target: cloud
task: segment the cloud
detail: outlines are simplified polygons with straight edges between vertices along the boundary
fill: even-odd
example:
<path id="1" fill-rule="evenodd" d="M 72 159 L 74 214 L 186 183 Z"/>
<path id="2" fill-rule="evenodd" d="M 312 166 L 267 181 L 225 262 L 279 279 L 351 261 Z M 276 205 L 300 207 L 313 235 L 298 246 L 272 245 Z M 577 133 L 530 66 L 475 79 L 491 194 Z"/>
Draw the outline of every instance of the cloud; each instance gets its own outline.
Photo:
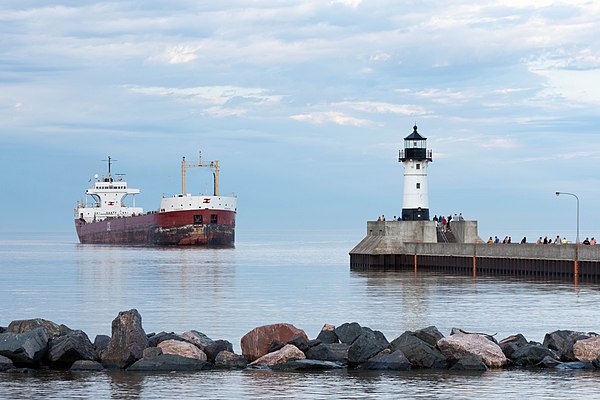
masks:
<path id="1" fill-rule="evenodd" d="M 368 120 L 356 118 L 340 112 L 316 112 L 312 113 L 293 115 L 290 118 L 297 121 L 307 122 L 317 124 L 333 123 L 339 125 L 360 127 L 372 125 L 373 123 Z"/>
<path id="2" fill-rule="evenodd" d="M 356 9 L 362 2 L 362 0 L 332 0 L 331 3 L 332 4 L 342 4 Z"/>
<path id="3" fill-rule="evenodd" d="M 517 147 L 516 143 L 514 143 L 511 139 L 497 138 L 481 144 L 480 147 L 487 149 L 513 149 Z"/>
<path id="4" fill-rule="evenodd" d="M 358 111 L 370 113 L 383 114 L 389 113 L 394 114 L 399 114 L 409 116 L 419 116 L 427 114 L 426 110 L 423 107 L 414 105 L 395 104 L 384 102 L 360 101 L 353 102 L 349 101 L 333 103 L 330 106 L 348 108 Z"/>

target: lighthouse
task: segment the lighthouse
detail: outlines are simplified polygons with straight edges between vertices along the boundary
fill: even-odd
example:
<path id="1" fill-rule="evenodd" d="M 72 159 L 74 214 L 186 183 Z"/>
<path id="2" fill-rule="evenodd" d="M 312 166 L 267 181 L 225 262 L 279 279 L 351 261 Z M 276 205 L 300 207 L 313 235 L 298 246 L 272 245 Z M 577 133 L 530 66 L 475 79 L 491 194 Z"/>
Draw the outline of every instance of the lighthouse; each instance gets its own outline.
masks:
<path id="1" fill-rule="evenodd" d="M 427 139 L 419 134 L 415 125 L 411 134 L 404 138 L 404 149 L 399 150 L 399 162 L 403 163 L 404 171 L 403 204 L 402 213 L 402 220 L 407 221 L 414 221 L 429 220 L 428 186 L 427 181 L 427 171 L 428 163 L 432 161 L 432 151 L 427 149 Z"/>

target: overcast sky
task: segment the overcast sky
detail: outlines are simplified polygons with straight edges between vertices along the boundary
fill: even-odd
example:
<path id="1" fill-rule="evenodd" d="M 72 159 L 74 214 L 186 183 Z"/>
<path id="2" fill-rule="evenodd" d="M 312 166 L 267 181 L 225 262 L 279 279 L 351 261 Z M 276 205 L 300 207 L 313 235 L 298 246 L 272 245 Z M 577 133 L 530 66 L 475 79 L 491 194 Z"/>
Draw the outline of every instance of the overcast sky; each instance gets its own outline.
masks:
<path id="1" fill-rule="evenodd" d="M 481 1 L 324 0 L 286 1 L 121 1 L 117 2 L 6 0 L 0 4 L 0 103 L 1 231 L 73 231 L 73 209 L 94 173 L 103 174 L 107 155 L 117 160 L 113 170 L 125 174 L 129 185 L 143 190 L 136 203 L 149 210 L 158 208 L 161 196 L 180 192 L 180 157 L 195 160 L 200 149 L 204 158 L 221 162 L 221 192 L 238 194 L 238 231 L 302 229 L 366 231 L 366 220 L 401 213 L 403 170 L 396 157 L 415 122 L 434 153 L 429 172 L 431 214 L 462 212 L 467 219 L 478 219 L 481 236 L 565 235 L 575 239 L 575 198 L 554 196 L 556 190 L 577 193 L 581 200 L 581 235 L 600 236 L 598 166 L 600 150 L 600 2 L 527 0 Z M 209 174 L 190 170 L 187 190 L 194 193 L 209 190 Z"/>

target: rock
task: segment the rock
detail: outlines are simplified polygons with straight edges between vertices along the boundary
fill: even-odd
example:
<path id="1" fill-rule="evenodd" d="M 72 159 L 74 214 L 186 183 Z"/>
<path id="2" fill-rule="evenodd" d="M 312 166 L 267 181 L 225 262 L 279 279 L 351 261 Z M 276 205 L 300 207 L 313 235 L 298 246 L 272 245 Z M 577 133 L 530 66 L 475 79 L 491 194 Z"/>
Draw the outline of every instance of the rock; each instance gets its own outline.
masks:
<path id="1" fill-rule="evenodd" d="M 430 326 L 413 332 L 415 336 L 432 346 L 435 347 L 437 343 L 440 339 L 444 338 L 444 335 L 434 326 Z"/>
<path id="2" fill-rule="evenodd" d="M 590 370 L 594 369 L 594 366 L 592 362 L 562 362 L 555 366 L 555 369 L 568 370 Z"/>
<path id="3" fill-rule="evenodd" d="M 151 371 L 160 371 L 164 372 L 179 371 L 197 371 L 209 368 L 209 364 L 205 361 L 172 354 L 162 354 L 150 360 L 141 359 L 137 361 L 129 367 L 127 368 L 127 372 L 142 371 L 146 372 Z"/>
<path id="4" fill-rule="evenodd" d="M 350 323 L 345 323 L 336 328 L 335 328 L 334 332 L 342 344 L 343 343 L 350 345 L 359 337 L 362 332 L 361 327 L 358 323 L 354 322 Z"/>
<path id="5" fill-rule="evenodd" d="M 69 370 L 72 371 L 100 371 L 104 369 L 104 368 L 101 363 L 97 362 L 98 361 L 86 360 L 76 360 L 71 366 Z"/>
<path id="6" fill-rule="evenodd" d="M 315 347 L 316 346 L 322 343 L 321 340 L 317 339 L 312 339 L 308 341 L 308 344 L 309 348 Z"/>
<path id="7" fill-rule="evenodd" d="M 339 340 L 337 335 L 335 332 L 335 326 L 329 324 L 325 324 L 321 330 L 317 337 L 317 339 L 321 341 L 321 343 L 331 344 L 334 343 L 339 343 Z"/>
<path id="8" fill-rule="evenodd" d="M 6 327 L 4 327 L 0 326 L 0 333 L 4 333 L 6 331 Z"/>
<path id="9" fill-rule="evenodd" d="M 174 340 L 168 340 L 160 342 L 157 347 L 161 349 L 163 354 L 167 354 L 178 355 L 183 357 L 195 359 L 203 361 L 207 361 L 207 355 L 195 345 L 190 343 Z"/>
<path id="10" fill-rule="evenodd" d="M 581 361 L 592 361 L 600 357 L 600 336 L 595 336 L 589 338 L 576 341 L 573 346 L 573 353 L 576 360 Z"/>
<path id="11" fill-rule="evenodd" d="M 14 364 L 13 364 L 12 360 L 4 356 L 0 355 L 0 372 L 6 371 L 6 370 L 14 368 Z"/>
<path id="12" fill-rule="evenodd" d="M 149 360 L 153 359 L 164 353 L 160 347 L 149 347 L 145 349 L 144 349 L 142 358 L 145 360 Z"/>
<path id="13" fill-rule="evenodd" d="M 493 335 L 483 333 L 469 332 L 463 330 L 459 328 L 452 328 L 451 331 L 450 335 L 461 334 L 477 334 L 483 336 L 487 339 L 497 344 L 498 344 L 497 340 L 494 337 L 495 334 Z"/>
<path id="14" fill-rule="evenodd" d="M 235 354 L 230 351 L 221 351 L 215 356 L 214 363 L 216 368 L 237 369 L 241 369 L 246 368 L 248 362 L 245 357 Z"/>
<path id="15" fill-rule="evenodd" d="M 534 366 L 538 364 L 547 357 L 553 358 L 558 361 L 559 357 L 555 352 L 539 344 L 529 344 L 518 349 L 512 354 L 511 358 L 516 366 Z"/>
<path id="16" fill-rule="evenodd" d="M 507 358 L 511 358 L 512 355 L 516 350 L 529 344 L 525 337 L 521 333 L 516 335 L 512 335 L 506 338 L 502 339 L 499 343 L 499 345 L 502 350 L 504 354 Z"/>
<path id="17" fill-rule="evenodd" d="M 437 343 L 437 347 L 450 363 L 454 364 L 460 359 L 469 354 L 474 354 L 480 356 L 487 367 L 500 367 L 507 364 L 508 360 L 502 351 L 499 345 L 491 341 L 480 334 L 466 334 L 458 333 L 449 337 L 440 339 Z"/>
<path id="18" fill-rule="evenodd" d="M 48 344 L 48 336 L 44 327 L 40 326 L 32 330 L 21 333 L 0 333 L 0 354 L 10 359 L 17 367 L 22 366 L 38 366 L 46 352 Z"/>
<path id="19" fill-rule="evenodd" d="M 185 338 L 181 335 L 176 334 L 173 332 L 168 333 L 163 331 L 153 335 L 148 338 L 148 347 L 156 347 L 162 342 L 168 340 L 173 340 L 195 344 L 191 339 Z"/>
<path id="20" fill-rule="evenodd" d="M 148 347 L 148 340 L 142 326 L 142 318 L 137 310 L 133 309 L 132 310 L 119 312 L 118 316 L 112 321 L 112 336 L 107 348 L 101 354 L 101 362 L 107 368 L 126 368 L 138 360 L 143 357 L 143 350 Z"/>
<path id="21" fill-rule="evenodd" d="M 550 356 L 545 356 L 539 363 L 535 365 L 536 367 L 545 368 L 553 368 L 555 367 L 559 364 L 561 364 L 561 362 L 554 358 Z"/>
<path id="22" fill-rule="evenodd" d="M 51 366 L 55 368 L 69 368 L 76 360 L 81 360 L 98 361 L 98 354 L 88 337 L 86 333 L 80 330 L 74 330 L 63 336 L 60 336 L 50 341 L 48 347 L 48 353 L 47 357 Z"/>
<path id="23" fill-rule="evenodd" d="M 267 354 L 270 353 L 277 351 L 281 349 L 285 346 L 285 344 L 275 340 L 275 341 L 272 342 L 267 351 Z"/>
<path id="24" fill-rule="evenodd" d="M 202 350 L 203 350 L 214 342 L 211 338 L 204 334 L 195 330 L 184 332 L 181 336 L 188 341 L 194 344 Z"/>
<path id="25" fill-rule="evenodd" d="M 93 345 L 97 353 L 101 354 L 99 353 L 107 348 L 110 341 L 110 336 L 106 335 L 97 335 L 95 338 Z"/>
<path id="26" fill-rule="evenodd" d="M 24 320 L 16 320 L 11 322 L 7 328 L 6 332 L 11 333 L 24 333 L 30 331 L 39 327 L 43 327 L 46 331 L 49 340 L 53 339 L 59 336 L 66 334 L 70 329 L 64 325 L 59 325 L 51 321 L 39 318 L 34 319 Z"/>
<path id="27" fill-rule="evenodd" d="M 223 340 L 217 340 L 208 346 L 203 350 L 206 354 L 209 362 L 214 363 L 216 357 L 220 352 L 225 351 L 233 353 L 233 345 L 229 341 Z"/>
<path id="28" fill-rule="evenodd" d="M 361 330 L 361 334 L 350 346 L 348 353 L 348 366 L 356 366 L 366 361 L 388 347 L 389 343 L 383 334 L 378 331 L 374 331 L 364 326 Z"/>
<path id="29" fill-rule="evenodd" d="M 301 360 L 306 358 L 304 353 L 294 346 L 288 344 L 281 349 L 275 352 L 267 354 L 249 364 L 252 366 L 272 366 L 283 363 L 293 360 Z"/>
<path id="30" fill-rule="evenodd" d="M 411 366 L 410 362 L 400 350 L 393 351 L 386 349 L 359 366 L 361 369 L 374 370 L 410 370 Z"/>
<path id="31" fill-rule="evenodd" d="M 573 352 L 573 346 L 576 341 L 590 338 L 590 335 L 580 332 L 565 330 L 558 330 L 547 334 L 544 337 L 543 345 L 552 350 L 556 351 L 562 361 L 575 361 L 576 358 Z"/>
<path id="32" fill-rule="evenodd" d="M 424 341 L 418 338 L 410 331 L 406 331 L 391 343 L 391 350 L 400 350 L 410 362 L 413 367 L 424 368 L 445 368 L 447 364 L 447 361 L 440 351 L 435 348 Z"/>
<path id="33" fill-rule="evenodd" d="M 283 371 L 318 371 L 336 369 L 341 369 L 343 366 L 336 362 L 316 360 L 305 359 L 299 360 L 288 361 L 284 363 L 275 365 L 271 368 L 274 370 Z"/>
<path id="34" fill-rule="evenodd" d="M 286 344 L 291 344 L 293 345 L 302 351 L 305 352 L 310 348 L 308 341 L 304 336 L 298 334 L 294 334 L 287 342 Z"/>
<path id="35" fill-rule="evenodd" d="M 323 344 L 323 343 L 309 349 L 306 353 L 306 357 L 309 359 L 327 361 L 337 362 L 346 364 L 348 359 L 348 352 L 350 346 L 344 343 Z"/>
<path id="36" fill-rule="evenodd" d="M 450 369 L 456 371 L 487 371 L 488 369 L 485 362 L 483 361 L 482 357 L 476 354 L 466 354 L 457 361 Z"/>
<path id="37" fill-rule="evenodd" d="M 273 342 L 278 341 L 282 343 L 287 343 L 296 333 L 308 339 L 305 332 L 290 324 L 281 323 L 279 324 L 275 324 L 262 326 L 255 328 L 246 334 L 241 339 L 241 344 L 242 354 L 250 361 L 254 361 L 265 355 Z"/>

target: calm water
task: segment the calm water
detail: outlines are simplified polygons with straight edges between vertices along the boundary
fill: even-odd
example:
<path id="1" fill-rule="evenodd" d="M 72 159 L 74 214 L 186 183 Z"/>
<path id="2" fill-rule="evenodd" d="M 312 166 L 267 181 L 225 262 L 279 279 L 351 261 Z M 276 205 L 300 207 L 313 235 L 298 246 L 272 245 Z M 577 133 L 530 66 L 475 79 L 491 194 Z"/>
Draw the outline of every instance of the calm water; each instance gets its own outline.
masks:
<path id="1" fill-rule="evenodd" d="M 350 272 L 348 252 L 362 237 L 362 232 L 341 232 L 328 236 L 311 232 L 273 234 L 239 234 L 235 250 L 165 249 L 78 245 L 73 234 L 18 235 L 0 234 L 0 273 L 2 277 L 0 296 L 0 325 L 5 326 L 13 320 L 40 317 L 86 331 L 92 340 L 96 334 L 110 334 L 111 322 L 119 311 L 136 308 L 141 312 L 145 332 L 199 330 L 214 339 L 228 339 L 239 352 L 239 339 L 255 326 L 279 322 L 289 322 L 305 330 L 310 337 L 315 337 L 324 323 L 338 324 L 355 321 L 383 332 L 390 342 L 404 331 L 435 325 L 446 335 L 452 327 L 495 334 L 498 339 L 521 332 L 530 340 L 542 341 L 545 333 L 558 329 L 599 331 L 600 292 L 595 285 L 548 282 L 466 277 L 407 272 L 366 274 Z M 263 371 L 207 372 L 196 374 L 165 374 L 145 375 L 114 373 L 87 374 L 39 373 L 33 376 L 0 374 L 0 398 L 172 398 L 178 396 L 200 396 L 214 398 L 364 398 L 385 397 L 470 398 L 491 397 L 579 398 L 596 396 L 600 372 L 500 370 L 477 374 L 421 371 L 369 374 L 349 372 L 319 373 L 287 373 Z"/>

